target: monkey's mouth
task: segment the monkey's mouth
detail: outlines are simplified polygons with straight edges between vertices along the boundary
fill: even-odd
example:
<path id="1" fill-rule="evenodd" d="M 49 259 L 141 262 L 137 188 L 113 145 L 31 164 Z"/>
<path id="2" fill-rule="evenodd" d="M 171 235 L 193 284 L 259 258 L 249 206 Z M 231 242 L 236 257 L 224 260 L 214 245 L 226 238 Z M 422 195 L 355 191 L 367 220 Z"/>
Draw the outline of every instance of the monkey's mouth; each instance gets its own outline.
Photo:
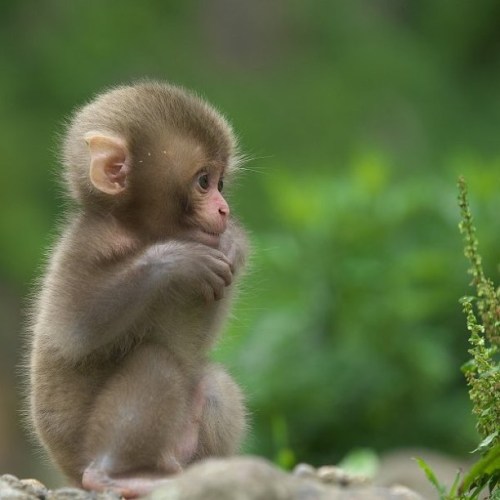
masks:
<path id="1" fill-rule="evenodd" d="M 199 233 L 199 241 L 209 246 L 216 247 L 218 247 L 220 240 L 221 233 L 210 231 L 204 229 L 200 229 L 198 235 Z"/>

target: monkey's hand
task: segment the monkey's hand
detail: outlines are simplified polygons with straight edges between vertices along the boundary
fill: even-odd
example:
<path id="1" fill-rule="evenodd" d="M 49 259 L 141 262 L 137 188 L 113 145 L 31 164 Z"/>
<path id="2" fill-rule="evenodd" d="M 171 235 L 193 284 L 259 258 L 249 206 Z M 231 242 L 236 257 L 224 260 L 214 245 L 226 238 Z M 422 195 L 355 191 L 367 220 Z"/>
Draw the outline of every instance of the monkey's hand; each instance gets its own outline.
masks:
<path id="1" fill-rule="evenodd" d="M 233 268 L 235 274 L 240 272 L 244 266 L 247 258 L 249 247 L 248 239 L 246 234 L 242 227 L 233 219 L 231 219 L 225 232 L 221 236 L 220 251 L 227 257 Z"/>
<path id="2" fill-rule="evenodd" d="M 149 266 L 163 278 L 165 286 L 175 295 L 183 296 L 190 295 L 201 296 L 207 303 L 224 297 L 224 289 L 232 283 L 233 277 L 233 266 L 228 257 L 222 251 L 197 243 L 176 241 L 152 246 L 144 256 Z"/>

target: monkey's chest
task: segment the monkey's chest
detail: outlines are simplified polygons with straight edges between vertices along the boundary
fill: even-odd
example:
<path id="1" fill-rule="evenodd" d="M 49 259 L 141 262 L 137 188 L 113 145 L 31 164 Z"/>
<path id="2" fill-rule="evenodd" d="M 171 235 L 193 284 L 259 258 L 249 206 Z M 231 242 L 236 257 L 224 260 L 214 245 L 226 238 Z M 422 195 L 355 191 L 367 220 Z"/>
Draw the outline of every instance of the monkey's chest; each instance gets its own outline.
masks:
<path id="1" fill-rule="evenodd" d="M 204 304 L 188 302 L 184 303 L 173 301 L 158 300 L 153 306 L 146 319 L 147 338 L 168 348 L 175 353 L 184 353 L 191 355 L 203 354 L 213 346 L 219 326 L 220 305 L 215 303 L 209 304 Z"/>

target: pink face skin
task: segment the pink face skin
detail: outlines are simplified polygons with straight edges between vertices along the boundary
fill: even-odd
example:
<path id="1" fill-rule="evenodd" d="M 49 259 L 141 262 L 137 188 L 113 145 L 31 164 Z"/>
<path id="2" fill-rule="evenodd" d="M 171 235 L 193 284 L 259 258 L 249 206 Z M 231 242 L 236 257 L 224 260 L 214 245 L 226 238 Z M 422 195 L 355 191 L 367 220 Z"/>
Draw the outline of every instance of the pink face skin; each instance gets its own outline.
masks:
<path id="1" fill-rule="evenodd" d="M 195 240 L 212 247 L 217 248 L 220 242 L 220 237 L 226 229 L 230 211 L 227 203 L 221 193 L 223 186 L 223 181 L 221 175 L 213 171 L 210 172 L 203 170 L 196 175 L 194 182 L 194 188 L 197 200 L 196 227 L 193 231 L 192 236 Z"/>

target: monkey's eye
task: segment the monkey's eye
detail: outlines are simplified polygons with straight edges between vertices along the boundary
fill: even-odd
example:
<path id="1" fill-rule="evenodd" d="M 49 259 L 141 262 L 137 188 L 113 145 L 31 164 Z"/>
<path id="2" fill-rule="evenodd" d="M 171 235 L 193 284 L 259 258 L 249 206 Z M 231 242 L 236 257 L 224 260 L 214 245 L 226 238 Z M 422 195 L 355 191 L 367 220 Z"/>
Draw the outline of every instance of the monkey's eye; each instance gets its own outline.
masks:
<path id="1" fill-rule="evenodd" d="M 207 190 L 209 186 L 209 177 L 207 173 L 200 175 L 198 178 L 198 184 L 203 190 Z"/>
<path id="2" fill-rule="evenodd" d="M 224 184 L 223 179 L 220 179 L 218 183 L 218 186 L 217 187 L 219 192 L 222 192 L 223 190 Z"/>

